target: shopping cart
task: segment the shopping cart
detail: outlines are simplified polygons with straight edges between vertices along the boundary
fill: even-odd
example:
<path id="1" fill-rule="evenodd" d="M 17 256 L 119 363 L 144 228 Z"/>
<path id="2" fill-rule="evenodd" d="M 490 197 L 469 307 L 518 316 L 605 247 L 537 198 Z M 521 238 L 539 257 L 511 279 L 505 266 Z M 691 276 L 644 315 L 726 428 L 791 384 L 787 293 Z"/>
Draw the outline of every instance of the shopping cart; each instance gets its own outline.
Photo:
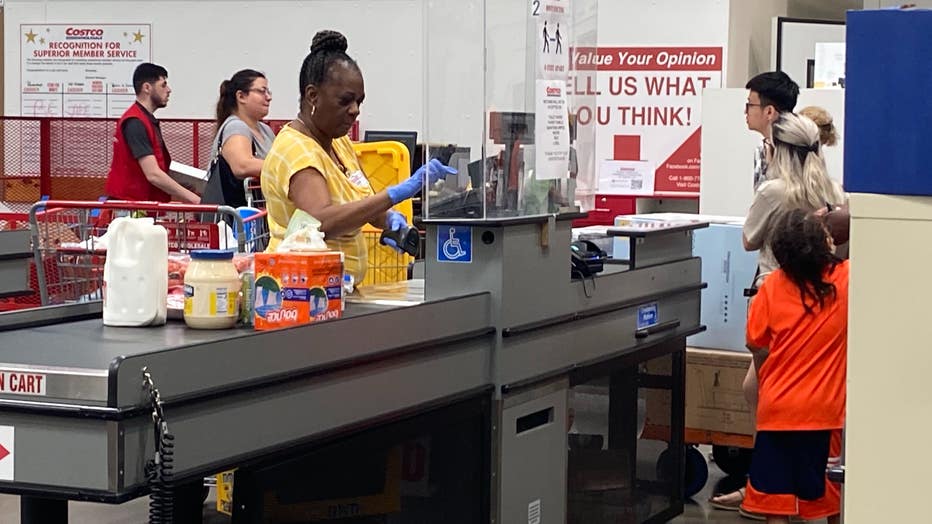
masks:
<path id="1" fill-rule="evenodd" d="M 260 177 L 250 177 L 243 180 L 245 194 L 246 198 L 247 206 L 265 210 L 266 205 L 265 198 L 261 190 Z"/>
<path id="2" fill-rule="evenodd" d="M 0 212 L 0 231 L 4 231 L 28 228 L 28 214 L 24 213 L 6 212 Z"/>
<path id="3" fill-rule="evenodd" d="M 197 249 L 233 249 L 242 253 L 263 251 L 268 241 L 268 230 L 264 211 L 244 220 L 233 208 L 226 206 L 120 201 L 91 202 L 81 201 L 51 201 L 37 202 L 30 208 L 29 216 L 38 287 L 42 305 L 100 299 L 106 250 L 102 240 L 112 219 L 119 217 L 149 217 L 168 231 L 168 251 L 182 253 Z M 203 219 L 217 217 L 215 223 Z M 231 225 L 232 235 L 228 233 L 227 223 Z"/>
<path id="4" fill-rule="evenodd" d="M 37 306 L 39 298 L 37 293 L 24 293 L 20 294 L 6 294 L 0 297 L 0 312 L 24 309 Z M 20 230 L 26 231 L 29 227 L 28 213 L 24 212 L 22 213 L 12 212 L 0 212 L 0 232 Z M 34 266 L 30 262 L 29 273 L 30 282 L 34 282 L 35 271 Z"/>

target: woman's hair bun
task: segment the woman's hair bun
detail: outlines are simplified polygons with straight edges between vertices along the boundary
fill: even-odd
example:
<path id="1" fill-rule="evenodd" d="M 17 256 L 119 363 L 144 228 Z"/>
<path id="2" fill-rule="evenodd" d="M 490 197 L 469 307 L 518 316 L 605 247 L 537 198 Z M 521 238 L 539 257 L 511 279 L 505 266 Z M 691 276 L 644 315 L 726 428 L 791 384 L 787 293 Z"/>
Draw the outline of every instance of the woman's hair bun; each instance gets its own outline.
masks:
<path id="1" fill-rule="evenodd" d="M 310 50 L 312 54 L 331 52 L 345 52 L 348 47 L 348 43 L 346 37 L 339 32 L 331 30 L 323 30 L 316 33 L 313 38 Z"/>

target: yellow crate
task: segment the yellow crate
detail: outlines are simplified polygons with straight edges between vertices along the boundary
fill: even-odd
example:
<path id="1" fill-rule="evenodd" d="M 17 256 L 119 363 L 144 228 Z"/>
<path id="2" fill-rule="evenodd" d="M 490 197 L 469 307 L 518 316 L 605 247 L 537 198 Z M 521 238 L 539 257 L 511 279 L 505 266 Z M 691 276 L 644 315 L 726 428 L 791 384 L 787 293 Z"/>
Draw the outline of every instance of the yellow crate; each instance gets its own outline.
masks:
<path id="1" fill-rule="evenodd" d="M 374 192 L 378 193 L 387 187 L 401 182 L 410 176 L 410 157 L 407 148 L 399 142 L 371 142 L 353 144 L 362 169 L 366 174 Z M 414 258 L 406 254 L 400 254 L 391 248 L 380 245 L 378 240 L 382 230 L 366 225 L 362 230 L 366 240 L 369 260 L 366 277 L 357 285 L 388 283 L 401 281 L 407 279 L 407 268 Z M 393 209 L 405 215 L 409 223 L 411 223 L 413 211 L 411 200 L 406 200 L 396 205 Z"/>
<path id="2" fill-rule="evenodd" d="M 369 260 L 366 275 L 361 284 L 377 284 L 398 282 L 407 279 L 407 268 L 414 258 L 404 253 L 399 253 L 393 249 L 379 244 L 380 230 L 367 225 L 362 229 L 366 242 Z"/>

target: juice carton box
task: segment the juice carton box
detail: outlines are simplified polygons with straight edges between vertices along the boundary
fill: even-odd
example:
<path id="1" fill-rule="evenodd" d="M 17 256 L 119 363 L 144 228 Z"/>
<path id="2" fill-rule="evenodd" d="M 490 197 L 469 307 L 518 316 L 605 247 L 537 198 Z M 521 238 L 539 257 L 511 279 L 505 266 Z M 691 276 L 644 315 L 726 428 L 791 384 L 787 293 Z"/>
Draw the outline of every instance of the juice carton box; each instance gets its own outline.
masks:
<path id="1" fill-rule="evenodd" d="M 254 325 L 256 330 L 268 330 L 338 318 L 342 316 L 343 302 L 342 298 L 343 252 L 290 252 L 286 253 L 259 253 L 255 255 Z"/>

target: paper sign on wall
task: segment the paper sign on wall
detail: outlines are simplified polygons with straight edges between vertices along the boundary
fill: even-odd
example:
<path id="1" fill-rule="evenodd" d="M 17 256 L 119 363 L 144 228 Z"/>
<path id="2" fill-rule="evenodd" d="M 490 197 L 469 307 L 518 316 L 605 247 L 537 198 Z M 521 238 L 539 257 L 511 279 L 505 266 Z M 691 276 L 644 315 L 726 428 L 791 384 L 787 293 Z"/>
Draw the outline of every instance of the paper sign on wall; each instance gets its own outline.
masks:
<path id="1" fill-rule="evenodd" d="M 845 72 L 846 46 L 845 42 L 831 42 L 827 43 L 816 43 L 815 47 L 815 51 L 813 83 L 813 88 L 844 88 Z"/>
<path id="2" fill-rule="evenodd" d="M 535 126 L 534 171 L 536 180 L 549 180 L 569 178 L 569 153 L 570 145 L 567 88 L 570 60 L 570 50 L 566 43 L 571 41 L 571 0 L 530 0 L 530 14 L 536 22 L 537 32 L 534 53 L 537 57 L 535 95 Z"/>
<path id="3" fill-rule="evenodd" d="M 131 77 L 138 64 L 151 61 L 151 26 L 147 24 L 58 24 L 37 23 L 19 25 L 21 79 L 20 98 L 21 115 L 32 117 L 118 117 L 136 100 Z"/>
<path id="4" fill-rule="evenodd" d="M 571 94 L 595 101 L 575 108 L 576 120 L 580 132 L 594 127 L 596 139 L 595 156 L 596 164 L 604 160 L 634 160 L 649 159 L 654 165 L 654 193 L 699 194 L 701 101 L 703 89 L 722 87 L 723 48 L 719 46 L 666 46 L 662 47 L 614 46 L 609 47 L 581 47 L 573 50 L 572 65 Z M 589 182 L 581 178 L 577 181 L 582 192 L 604 192 L 601 187 L 586 187 Z M 630 144 L 636 144 L 637 151 L 629 151 Z M 580 157 L 580 165 L 587 163 Z"/>
<path id="5" fill-rule="evenodd" d="M 566 42 L 571 42 L 570 25 L 571 4 L 570 0 L 530 0 L 531 16 L 535 18 L 537 29 L 536 49 L 538 78 L 543 79 L 565 80 L 569 72 L 570 52 Z"/>
<path id="6" fill-rule="evenodd" d="M 599 176 L 599 193 L 613 195 L 654 195 L 654 174 L 653 167 L 648 161 L 618 160 L 607 160 L 601 162 Z"/>
<path id="7" fill-rule="evenodd" d="M 566 89 L 566 81 L 550 80 L 537 80 L 536 84 L 535 145 L 535 175 L 537 180 L 547 180 L 565 178 L 569 177 L 569 134 Z"/>

